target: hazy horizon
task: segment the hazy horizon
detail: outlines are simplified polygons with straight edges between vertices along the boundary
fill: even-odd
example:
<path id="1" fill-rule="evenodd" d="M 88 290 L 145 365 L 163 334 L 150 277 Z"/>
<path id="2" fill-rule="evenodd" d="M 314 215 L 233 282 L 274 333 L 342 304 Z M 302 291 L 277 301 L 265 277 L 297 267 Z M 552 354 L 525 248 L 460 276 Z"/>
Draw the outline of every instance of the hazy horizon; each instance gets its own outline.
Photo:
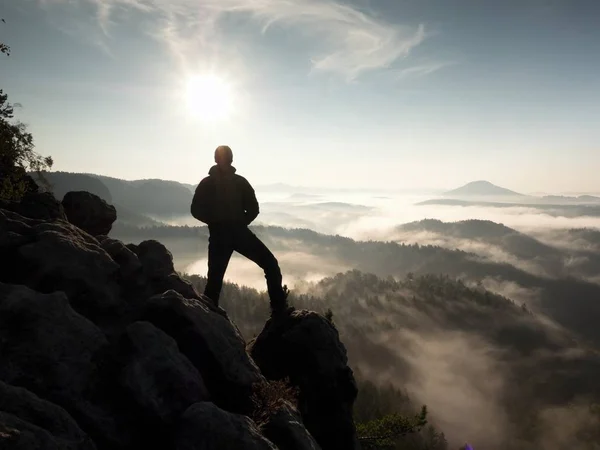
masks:
<path id="1" fill-rule="evenodd" d="M 231 144 L 239 171 L 257 185 L 283 182 L 293 185 L 318 185 L 324 187 L 449 189 L 480 178 L 519 192 L 599 192 L 597 172 L 600 162 L 600 132 L 595 123 L 600 114 L 600 82 L 597 76 L 600 4 L 591 0 L 534 0 L 501 2 L 460 0 L 415 2 L 318 0 L 291 2 L 279 0 L 146 0 L 9 0 L 1 12 L 0 39 L 13 49 L 0 67 L 3 88 L 12 102 L 18 102 L 17 118 L 27 123 L 40 153 L 54 157 L 56 170 L 98 173 L 126 179 L 157 178 L 196 183 L 211 166 L 213 149 L 220 144 Z"/>
<path id="2" fill-rule="evenodd" d="M 288 183 L 283 180 L 266 183 L 256 183 L 250 179 L 249 180 L 256 190 L 271 191 L 281 188 L 278 192 L 284 196 L 296 194 L 311 194 L 320 192 L 327 193 L 335 192 L 372 193 L 412 193 L 418 195 L 433 196 L 444 193 L 471 183 L 480 181 L 489 182 L 496 186 L 513 190 L 509 185 L 501 183 L 494 183 L 489 180 L 477 179 L 466 180 L 458 184 L 439 187 L 434 187 L 425 185 L 419 186 L 409 186 L 396 188 L 392 187 L 359 187 L 341 184 L 336 186 L 325 186 L 311 183 L 297 184 Z M 191 181 L 154 177 L 118 177 L 107 173 L 89 172 L 73 172 L 64 170 L 54 166 L 52 172 L 79 173 L 88 175 L 112 178 L 130 182 L 156 180 L 171 182 L 194 186 L 203 178 L 208 175 L 209 168 L 215 163 L 206 166 L 206 173 L 199 173 L 197 179 Z M 591 195 L 600 197 L 600 185 L 597 190 L 585 191 L 556 190 L 540 191 L 522 191 L 518 193 L 528 196 L 535 197 L 559 195 L 568 196 Z M 242 169 L 238 171 L 240 175 L 245 176 Z"/>

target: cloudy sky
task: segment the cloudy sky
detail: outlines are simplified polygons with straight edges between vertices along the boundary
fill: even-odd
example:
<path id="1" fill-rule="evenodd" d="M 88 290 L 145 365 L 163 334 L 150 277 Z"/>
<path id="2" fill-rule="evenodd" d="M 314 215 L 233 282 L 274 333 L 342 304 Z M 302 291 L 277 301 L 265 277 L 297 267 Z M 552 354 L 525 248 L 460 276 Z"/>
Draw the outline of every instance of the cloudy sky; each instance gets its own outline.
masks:
<path id="1" fill-rule="evenodd" d="M 596 0 L 328 0 L 1 0 L 0 40 L 12 46 L 12 56 L 0 59 L 0 83 L 12 101 L 22 103 L 17 116 L 31 127 L 40 153 L 54 156 L 56 170 L 92 172 L 130 179 L 161 178 L 196 183 L 212 163 L 212 150 L 221 143 L 232 145 L 238 170 L 256 184 L 279 182 L 308 185 L 401 188 L 423 187 L 448 188 L 481 178 L 519 191 L 600 191 L 597 169 L 600 165 L 600 3 Z"/>

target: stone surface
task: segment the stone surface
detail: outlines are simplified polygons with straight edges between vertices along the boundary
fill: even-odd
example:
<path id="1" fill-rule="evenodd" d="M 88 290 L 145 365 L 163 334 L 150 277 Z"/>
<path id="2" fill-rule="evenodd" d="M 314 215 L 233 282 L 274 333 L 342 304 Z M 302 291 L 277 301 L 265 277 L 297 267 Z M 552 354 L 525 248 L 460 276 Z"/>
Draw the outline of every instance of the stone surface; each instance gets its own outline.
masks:
<path id="1" fill-rule="evenodd" d="M 96 321 L 97 317 L 120 306 L 119 291 L 116 277 L 119 267 L 101 247 L 96 239 L 71 224 L 64 222 L 49 222 L 33 225 L 34 240 L 17 248 L 15 259 L 20 274 L 18 281 L 38 291 L 46 293 L 62 290 L 66 293 L 75 309 Z"/>
<path id="2" fill-rule="evenodd" d="M 233 449 L 256 450 L 276 450 L 277 448 L 261 434 L 256 426 L 248 417 L 227 412 L 208 402 L 193 404 L 184 414 L 175 437 L 175 450 L 229 450 Z"/>
<path id="3" fill-rule="evenodd" d="M 72 191 L 66 193 L 62 201 L 62 205 L 68 221 L 90 234 L 94 236 L 108 234 L 117 218 L 116 210 L 114 206 L 110 205 L 104 200 L 98 196 L 89 192 L 83 191 Z"/>
<path id="4" fill-rule="evenodd" d="M 34 192 L 25 195 L 20 203 L 14 205 L 11 209 L 21 215 L 29 218 L 52 221 L 57 219 L 66 220 L 66 216 L 63 208 L 60 202 L 49 192 Z"/>
<path id="5" fill-rule="evenodd" d="M 352 407 L 357 394 L 357 387 L 351 370 L 348 366 L 346 349 L 339 339 L 338 331 L 326 318 L 314 312 L 299 310 L 276 320 L 270 319 L 260 334 L 250 345 L 251 354 L 267 379 L 282 379 L 289 377 L 291 384 L 300 389 L 299 406 L 304 424 L 323 450 L 346 449 L 359 449 L 352 413 Z"/>
<path id="6" fill-rule="evenodd" d="M 87 450 L 96 449 L 91 440 L 79 427 L 72 417 L 62 408 L 37 396 L 26 389 L 9 385 L 0 381 L 0 448 L 37 448 L 35 447 L 27 447 L 28 443 L 37 440 L 46 442 L 48 446 L 54 445 L 58 448 L 63 448 Z M 6 428 L 13 428 L 16 432 L 7 431 Z M 2 427 L 4 427 L 7 435 L 3 435 Z"/>
<path id="7" fill-rule="evenodd" d="M 198 369 L 211 394 L 214 403 L 228 411 L 247 413 L 252 409 L 250 398 L 253 383 L 264 380 L 258 368 L 246 352 L 244 339 L 229 319 L 211 309 L 208 305 L 209 301 L 194 299 L 186 299 L 174 291 L 168 291 L 161 295 L 153 297 L 148 301 L 143 319 L 152 323 L 174 338 L 180 350 Z"/>
<path id="8" fill-rule="evenodd" d="M 210 396 L 198 371 L 188 359 L 180 353 L 175 340 L 148 322 L 137 322 L 128 326 L 125 335 L 121 341 L 122 356 L 127 361 L 120 378 L 123 385 L 133 396 L 140 407 L 160 421 L 169 424 L 175 422 L 184 411 L 193 403 L 208 400 Z"/>
<path id="9" fill-rule="evenodd" d="M 321 448 L 303 424 L 302 419 L 298 411 L 291 404 L 285 404 L 284 406 L 276 410 L 269 418 L 267 422 L 262 428 L 263 434 L 272 442 L 281 449 L 288 450 L 321 450 Z"/>

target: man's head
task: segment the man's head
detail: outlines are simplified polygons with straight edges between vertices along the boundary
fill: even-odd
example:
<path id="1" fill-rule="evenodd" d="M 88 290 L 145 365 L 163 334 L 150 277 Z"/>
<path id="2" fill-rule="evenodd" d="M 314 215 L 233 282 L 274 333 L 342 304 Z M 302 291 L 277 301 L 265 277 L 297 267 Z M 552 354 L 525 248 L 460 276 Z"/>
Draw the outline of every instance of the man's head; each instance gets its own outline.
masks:
<path id="1" fill-rule="evenodd" d="M 214 159 L 218 166 L 223 167 L 228 167 L 232 165 L 233 159 L 233 154 L 231 148 L 228 146 L 219 146 L 215 151 Z"/>

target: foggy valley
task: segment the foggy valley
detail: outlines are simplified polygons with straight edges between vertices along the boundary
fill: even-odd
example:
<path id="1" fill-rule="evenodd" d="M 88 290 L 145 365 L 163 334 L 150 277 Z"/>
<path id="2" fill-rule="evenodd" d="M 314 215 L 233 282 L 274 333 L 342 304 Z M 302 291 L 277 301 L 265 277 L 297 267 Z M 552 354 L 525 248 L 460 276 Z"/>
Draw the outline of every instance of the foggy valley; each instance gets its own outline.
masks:
<path id="1" fill-rule="evenodd" d="M 295 306 L 326 312 L 329 308 L 348 348 L 352 366 L 358 375 L 384 388 L 405 391 L 411 408 L 427 403 L 433 423 L 455 447 L 467 438 L 478 448 L 561 449 L 570 444 L 582 449 L 593 449 L 586 436 L 594 432 L 599 416 L 590 408 L 598 399 L 596 380 L 600 372 L 600 332 L 596 322 L 600 314 L 600 217 L 594 196 L 574 209 L 572 196 L 549 206 L 542 197 L 524 196 L 500 199 L 481 194 L 465 203 L 452 204 L 452 195 L 434 191 L 430 193 L 328 191 L 277 187 L 256 188 L 262 211 L 252 230 L 276 253 Z M 129 182 L 90 175 L 48 173 L 57 196 L 68 190 L 89 189 L 117 205 L 118 219 L 110 235 L 126 242 L 138 243 L 152 238 L 164 243 L 172 253 L 176 267 L 202 289 L 207 268 L 208 230 L 186 213 L 195 186 L 157 180 Z M 263 270 L 239 255 L 234 255 L 226 273 L 225 306 L 248 340 L 259 332 L 267 307 Z M 444 197 L 444 202 L 427 201 Z"/>

